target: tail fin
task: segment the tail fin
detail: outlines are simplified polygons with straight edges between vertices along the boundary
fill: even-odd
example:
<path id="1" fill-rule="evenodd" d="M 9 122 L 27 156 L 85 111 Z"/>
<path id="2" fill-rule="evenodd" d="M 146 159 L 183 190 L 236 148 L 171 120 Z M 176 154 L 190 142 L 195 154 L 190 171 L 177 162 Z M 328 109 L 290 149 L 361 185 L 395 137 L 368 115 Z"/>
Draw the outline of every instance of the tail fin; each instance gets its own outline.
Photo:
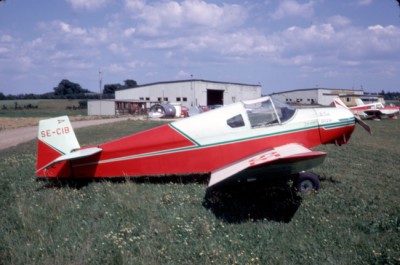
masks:
<path id="1" fill-rule="evenodd" d="M 363 121 L 361 119 L 358 114 L 354 114 L 355 122 L 359 124 L 362 127 L 368 132 L 371 134 L 372 134 L 371 128 L 370 128 L 368 124 L 367 124 Z M 349 109 L 344 103 L 344 102 L 339 99 L 340 98 L 335 98 L 333 102 L 333 104 L 337 107 L 345 107 L 343 108 Z"/>
<path id="2" fill-rule="evenodd" d="M 364 106 L 365 104 L 360 98 L 356 98 L 355 101 L 356 101 L 356 105 L 359 106 Z"/>
<path id="3" fill-rule="evenodd" d="M 38 138 L 38 147 L 37 162 L 36 169 L 39 170 L 45 167 L 54 160 L 59 157 L 70 153 L 75 150 L 81 148 L 78 142 L 68 117 L 66 116 L 59 117 L 39 121 Z"/>
<path id="4" fill-rule="evenodd" d="M 72 169 L 68 165 L 68 161 L 79 159 L 100 153 L 102 149 L 98 147 L 90 147 L 81 149 L 69 120 L 67 116 L 63 116 L 44 120 L 39 121 L 38 140 L 38 147 L 36 171 L 36 175 L 39 177 L 68 177 L 73 175 Z"/>
<path id="5" fill-rule="evenodd" d="M 333 100 L 333 104 L 337 107 L 343 107 L 347 109 L 348 109 L 348 108 L 342 100 L 341 101 L 339 97 L 338 97 Z"/>

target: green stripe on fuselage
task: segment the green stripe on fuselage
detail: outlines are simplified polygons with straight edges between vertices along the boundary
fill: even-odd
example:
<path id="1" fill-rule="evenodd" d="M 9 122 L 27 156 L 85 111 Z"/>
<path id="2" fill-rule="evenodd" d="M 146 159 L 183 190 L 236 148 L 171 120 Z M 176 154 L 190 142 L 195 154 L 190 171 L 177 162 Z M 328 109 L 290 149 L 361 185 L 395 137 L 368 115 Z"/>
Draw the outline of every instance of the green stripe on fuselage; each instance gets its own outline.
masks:
<path id="1" fill-rule="evenodd" d="M 184 147 L 180 148 L 164 150 L 141 154 L 111 159 L 100 161 L 98 163 L 107 163 L 111 162 L 131 159 L 135 159 L 145 157 L 157 155 L 163 155 L 172 153 L 189 151 L 197 149 L 208 148 L 215 146 L 225 145 L 230 144 L 237 142 L 242 142 L 249 141 L 261 138 L 294 133 L 297 132 L 310 130 L 319 128 L 319 126 L 317 125 L 282 131 L 254 136 L 237 139 L 219 142 L 208 144 L 202 145 L 187 134 L 183 132 L 171 124 L 169 124 L 170 127 L 188 139 L 196 145 L 194 146 Z M 321 126 L 325 129 L 331 129 L 336 128 L 343 127 L 354 124 L 354 119 L 351 120 L 332 123 Z M 252 130 L 260 129 L 261 128 L 256 128 Z"/>

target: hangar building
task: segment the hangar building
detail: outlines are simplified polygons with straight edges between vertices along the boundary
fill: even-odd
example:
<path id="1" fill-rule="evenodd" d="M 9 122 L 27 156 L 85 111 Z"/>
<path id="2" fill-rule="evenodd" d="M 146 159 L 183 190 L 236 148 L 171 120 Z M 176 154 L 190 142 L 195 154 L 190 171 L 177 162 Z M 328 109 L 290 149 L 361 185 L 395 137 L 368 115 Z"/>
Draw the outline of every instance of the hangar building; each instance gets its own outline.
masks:
<path id="1" fill-rule="evenodd" d="M 188 80 L 184 80 L 161 82 L 146 84 L 132 88 L 116 91 L 114 103 L 96 100 L 98 101 L 88 101 L 88 115 L 99 115 L 132 114 L 137 113 L 144 114 L 153 105 L 157 103 L 167 102 L 172 103 L 179 103 L 184 106 L 188 107 L 226 105 L 243 100 L 259 98 L 262 90 L 261 85 L 236 83 L 212 81 L 197 79 L 192 79 Z"/>
<path id="2" fill-rule="evenodd" d="M 177 102 L 188 107 L 197 106 L 226 105 L 237 101 L 257 98 L 261 96 L 261 86 L 257 85 L 234 83 L 220 82 L 195 79 L 187 80 L 163 82 L 154 83 L 142 85 L 137 87 L 118 91 L 116 91 L 115 100 L 134 99 L 147 101 L 168 102 Z"/>
<path id="3" fill-rule="evenodd" d="M 307 89 L 302 89 L 287 91 L 276 93 L 271 94 L 271 97 L 285 103 L 292 104 L 315 105 L 313 104 L 328 106 L 332 102 L 334 98 L 339 96 L 344 103 L 349 106 L 353 106 L 356 105 L 355 99 L 364 96 L 364 90 L 333 89 L 325 88 L 309 88 Z"/>

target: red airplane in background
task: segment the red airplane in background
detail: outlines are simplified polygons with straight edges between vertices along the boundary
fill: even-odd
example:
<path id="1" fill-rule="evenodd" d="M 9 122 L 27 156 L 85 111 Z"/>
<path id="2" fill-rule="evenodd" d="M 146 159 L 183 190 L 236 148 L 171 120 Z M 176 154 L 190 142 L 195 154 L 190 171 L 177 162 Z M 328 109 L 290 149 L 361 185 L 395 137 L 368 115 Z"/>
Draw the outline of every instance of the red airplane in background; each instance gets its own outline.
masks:
<path id="1" fill-rule="evenodd" d="M 290 175 L 299 191 L 319 188 L 318 176 L 304 171 L 316 166 L 324 161 L 326 153 L 310 149 L 322 144 L 333 144 L 340 145 L 348 142 L 357 122 L 370 132 L 369 127 L 349 110 L 341 106 L 326 108 L 294 109 L 287 105 L 273 100 L 269 96 L 258 99 L 242 101 L 191 117 L 179 120 L 116 140 L 95 146 L 80 147 L 67 116 L 39 121 L 38 148 L 36 172 L 38 178 L 51 179 L 72 179 L 152 176 L 159 177 L 171 175 L 189 177 L 194 174 L 204 174 L 210 177 L 209 187 L 225 183 L 229 180 L 248 180 L 256 177 L 269 178 L 274 176 L 285 177 Z"/>

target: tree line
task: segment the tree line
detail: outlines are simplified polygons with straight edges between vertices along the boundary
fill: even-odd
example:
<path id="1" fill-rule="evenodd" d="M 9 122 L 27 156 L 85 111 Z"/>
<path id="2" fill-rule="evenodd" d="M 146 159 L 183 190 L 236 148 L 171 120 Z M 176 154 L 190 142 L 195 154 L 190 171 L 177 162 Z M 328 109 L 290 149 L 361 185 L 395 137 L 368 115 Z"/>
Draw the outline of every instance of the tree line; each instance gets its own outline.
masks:
<path id="1" fill-rule="evenodd" d="M 0 91 L 0 100 L 32 99 L 97 99 L 101 98 L 106 99 L 111 99 L 115 97 L 115 92 L 121 90 L 137 87 L 138 85 L 136 81 L 131 79 L 128 79 L 123 82 L 123 84 L 105 84 L 102 91 L 102 94 L 96 93 L 83 88 L 77 83 L 72 82 L 66 79 L 62 79 L 58 86 L 54 87 L 52 92 L 41 94 L 33 94 L 33 93 L 14 95 L 5 95 Z M 386 92 L 383 90 L 377 95 L 382 95 L 385 100 L 400 100 L 400 92 Z"/>
<path id="2" fill-rule="evenodd" d="M 385 100 L 400 100 L 400 92 L 385 92 L 383 89 L 382 92 L 379 94 L 383 96 Z"/>
<path id="3" fill-rule="evenodd" d="M 72 82 L 66 79 L 62 79 L 58 86 L 54 87 L 52 92 L 41 94 L 35 94 L 31 93 L 14 95 L 6 95 L 0 92 L 0 100 L 5 100 L 28 99 L 87 99 L 110 98 L 114 98 L 115 94 L 115 91 L 126 89 L 139 86 L 136 81 L 131 79 L 125 80 L 123 84 L 105 84 L 101 96 L 99 93 L 93 92 L 87 89 L 82 88 L 80 84 Z"/>

